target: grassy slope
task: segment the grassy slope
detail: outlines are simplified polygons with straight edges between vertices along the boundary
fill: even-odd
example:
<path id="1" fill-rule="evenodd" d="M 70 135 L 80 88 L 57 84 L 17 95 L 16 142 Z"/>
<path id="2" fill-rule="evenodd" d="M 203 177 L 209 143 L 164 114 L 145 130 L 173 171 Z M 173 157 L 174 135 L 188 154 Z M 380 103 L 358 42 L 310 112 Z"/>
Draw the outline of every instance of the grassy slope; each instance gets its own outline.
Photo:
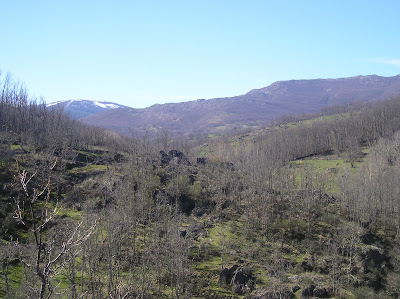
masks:
<path id="1" fill-rule="evenodd" d="M 205 286 L 203 292 L 208 295 L 216 296 L 216 298 L 243 297 L 234 293 L 229 287 L 222 287 L 218 285 L 219 273 L 223 265 L 228 268 L 233 265 L 239 260 L 244 260 L 244 266 L 256 273 L 256 287 L 268 286 L 276 279 L 268 274 L 269 263 L 275 256 L 290 261 L 292 268 L 284 274 L 280 281 L 291 288 L 296 284 L 303 288 L 316 281 L 321 285 L 327 285 L 331 284 L 330 274 L 322 274 L 314 270 L 310 272 L 299 270 L 301 263 L 315 257 L 309 254 L 314 251 L 307 245 L 285 241 L 275 241 L 267 237 L 257 236 L 251 239 L 251 233 L 243 229 L 245 221 L 244 217 L 239 217 L 233 212 L 227 218 L 232 217 L 233 219 L 220 222 L 207 229 L 209 236 L 200 239 L 197 244 L 199 248 L 203 245 L 209 252 L 209 256 L 198 261 L 194 265 L 195 272 L 205 279 L 210 279 L 209 285 Z M 296 166 L 296 184 L 301 188 L 301 175 L 306 169 L 313 172 L 315 176 L 325 175 L 328 183 L 325 187 L 325 192 L 333 196 L 339 192 L 338 179 L 344 169 L 348 168 L 353 174 L 368 158 L 369 148 L 364 147 L 360 156 L 352 168 L 350 163 L 346 158 L 346 153 L 327 155 L 319 155 L 289 162 Z M 276 127 L 268 128 L 238 136 L 230 137 L 229 141 L 232 148 L 238 145 L 243 141 L 253 141 L 261 136 L 267 136 L 270 130 L 283 130 L 294 128 L 300 124 L 311 125 L 321 122 L 341 119 L 349 117 L 348 113 L 280 125 Z M 315 246 L 326 241 L 326 236 L 336 230 L 332 223 L 328 223 L 323 219 L 316 219 L 312 224 L 312 233 L 308 237 Z M 361 298 L 366 294 L 373 292 L 368 288 L 353 289 L 350 287 L 341 291 L 341 297 L 350 298 Z M 199 147 L 196 153 L 200 156 L 213 156 L 216 143 L 211 142 L 205 146 Z M 326 209 L 332 214 L 337 214 L 337 207 L 335 203 L 331 203 Z M 315 264 L 322 264 L 324 257 L 318 255 Z M 342 226 L 350 226 L 353 224 L 340 220 Z M 295 292 L 295 298 L 300 298 L 300 291 Z M 390 235 L 382 234 L 383 238 L 391 239 Z M 343 267 L 349 261 L 345 258 L 342 262 Z M 361 243 L 356 246 L 362 248 L 367 245 Z M 316 250 L 313 254 L 318 254 Z"/>
<path id="2" fill-rule="evenodd" d="M 105 172 L 108 168 L 110 163 L 107 150 L 95 147 L 92 149 L 84 149 L 73 150 L 74 153 L 70 153 L 71 159 L 63 159 L 62 162 L 72 165 L 69 170 L 62 173 L 57 174 L 62 176 L 58 178 L 64 189 L 69 190 L 76 182 L 77 178 L 79 182 L 90 177 L 95 177 Z M 9 157 L 6 164 L 0 162 L 0 175 L 1 179 L 11 183 L 12 175 L 17 174 L 17 163 L 22 168 L 35 168 L 35 164 L 43 157 L 28 146 L 22 146 L 18 144 L 12 144 L 9 149 L 14 153 Z M 0 283 L 0 298 L 5 296 L 6 292 L 6 285 L 5 280 L 7 275 L 10 289 L 18 289 L 23 277 L 23 268 L 21 264 L 15 263 L 11 263 L 7 268 L 3 267 L 1 270 Z M 58 212 L 55 219 L 63 219 L 77 221 L 81 221 L 82 211 L 64 204 L 63 199 L 61 199 L 58 205 Z M 69 286 L 66 276 L 61 274 L 56 277 L 56 282 L 59 282 L 58 290 L 63 293 Z M 20 241 L 29 237 L 31 233 L 20 226 L 15 233 L 18 237 Z M 13 210 L 13 203 L 8 193 L 3 191 L 2 199 L 6 206 Z M 78 164 L 74 167 L 77 155 L 85 161 L 85 166 Z M 51 210 L 56 207 L 56 202 L 50 202 Z M 3 244 L 8 244 L 10 241 L 2 239 Z M 7 234 L 0 236 L 3 238 L 8 238 Z M 45 160 L 50 158 L 46 155 Z M 50 159 L 56 160 L 55 156 Z M 60 195 L 64 197 L 65 193 Z"/>

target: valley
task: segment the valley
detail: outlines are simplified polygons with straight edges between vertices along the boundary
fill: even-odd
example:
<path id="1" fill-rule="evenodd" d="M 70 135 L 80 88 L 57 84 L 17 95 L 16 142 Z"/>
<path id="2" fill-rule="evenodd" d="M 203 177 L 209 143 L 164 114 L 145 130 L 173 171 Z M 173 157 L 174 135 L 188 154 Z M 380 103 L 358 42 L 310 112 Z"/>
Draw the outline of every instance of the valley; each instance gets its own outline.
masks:
<path id="1" fill-rule="evenodd" d="M 334 106 L 309 106 L 316 110 L 278 118 L 268 126 L 253 119 L 257 126 L 244 132 L 230 135 L 204 130 L 202 135 L 178 135 L 180 129 L 162 128 L 152 134 L 123 135 L 84 123 L 68 116 L 61 110 L 41 105 L 4 84 L 0 105 L 0 174 L 1 188 L 0 296 L 6 298 L 217 298 L 395 298 L 400 296 L 400 201 L 399 167 L 400 147 L 400 95 L 383 98 L 387 91 L 373 94 L 360 103 L 339 102 Z M 199 101 L 189 105 L 212 105 L 213 101 Z M 128 108 L 117 108 L 130 113 Z M 95 115 L 117 111 L 109 110 Z M 252 93 L 267 93 L 261 90 Z"/>

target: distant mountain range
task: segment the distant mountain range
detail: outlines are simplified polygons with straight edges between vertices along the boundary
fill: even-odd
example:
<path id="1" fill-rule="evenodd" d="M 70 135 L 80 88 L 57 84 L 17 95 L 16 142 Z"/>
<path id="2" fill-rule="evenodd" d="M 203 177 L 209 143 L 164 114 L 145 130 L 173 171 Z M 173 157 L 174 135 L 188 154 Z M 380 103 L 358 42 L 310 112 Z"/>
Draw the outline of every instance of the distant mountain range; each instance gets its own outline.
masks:
<path id="1" fill-rule="evenodd" d="M 55 108 L 56 107 L 60 108 L 61 107 L 63 108 L 64 112 L 68 113 L 72 118 L 78 119 L 86 117 L 90 115 L 99 113 L 109 109 L 123 108 L 127 108 L 129 107 L 118 104 L 110 102 L 99 101 L 83 100 L 66 100 L 62 101 L 59 101 L 47 104 L 46 106 Z"/>
<path id="2" fill-rule="evenodd" d="M 276 82 L 267 87 L 253 90 L 243 95 L 232 97 L 192 101 L 180 103 L 159 104 L 143 109 L 137 109 L 125 107 L 112 103 L 107 104 L 122 107 L 118 109 L 111 109 L 100 107 L 103 111 L 94 114 L 95 109 L 88 103 L 97 103 L 88 101 L 75 101 L 66 106 L 66 111 L 72 111 L 77 104 L 78 112 L 71 112 L 72 115 L 83 115 L 86 110 L 83 106 L 91 107 L 87 116 L 80 119 L 85 123 L 103 127 L 125 135 L 131 135 L 132 133 L 155 132 L 163 128 L 168 128 L 172 133 L 181 135 L 218 132 L 249 127 L 255 127 L 265 124 L 273 119 L 283 115 L 307 113 L 315 112 L 327 106 L 344 104 L 357 101 L 365 102 L 383 99 L 400 93 L 400 75 L 392 77 L 382 77 L 375 75 L 335 79 L 293 80 Z M 97 102 L 105 105 L 107 102 Z"/>

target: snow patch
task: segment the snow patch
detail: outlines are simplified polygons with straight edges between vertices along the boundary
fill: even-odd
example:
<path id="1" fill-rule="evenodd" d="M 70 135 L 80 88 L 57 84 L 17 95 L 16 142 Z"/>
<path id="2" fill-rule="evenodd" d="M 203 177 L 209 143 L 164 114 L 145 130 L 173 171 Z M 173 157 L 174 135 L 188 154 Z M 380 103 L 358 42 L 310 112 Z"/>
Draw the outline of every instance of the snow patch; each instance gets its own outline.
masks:
<path id="1" fill-rule="evenodd" d="M 46 104 L 46 107 L 49 107 L 57 105 L 61 103 L 66 102 L 65 100 L 61 101 L 58 101 L 51 103 Z"/>
<path id="2" fill-rule="evenodd" d="M 93 101 L 93 103 L 97 106 L 102 107 L 100 108 L 105 108 L 105 109 L 109 108 L 112 109 L 117 108 L 120 106 L 113 104 L 109 103 L 107 104 L 103 102 Z"/>
<path id="3" fill-rule="evenodd" d="M 104 109 L 111 109 L 120 108 L 120 105 L 111 103 L 97 101 L 89 100 L 63 100 L 61 101 L 57 101 L 52 103 L 46 104 L 46 107 L 50 107 L 61 104 L 64 104 L 66 108 L 75 102 L 86 108 L 88 108 L 88 104 L 90 103 L 92 105 L 103 108 Z"/>
<path id="4" fill-rule="evenodd" d="M 72 100 L 64 107 L 68 108 L 67 107 L 74 102 L 74 100 Z"/>

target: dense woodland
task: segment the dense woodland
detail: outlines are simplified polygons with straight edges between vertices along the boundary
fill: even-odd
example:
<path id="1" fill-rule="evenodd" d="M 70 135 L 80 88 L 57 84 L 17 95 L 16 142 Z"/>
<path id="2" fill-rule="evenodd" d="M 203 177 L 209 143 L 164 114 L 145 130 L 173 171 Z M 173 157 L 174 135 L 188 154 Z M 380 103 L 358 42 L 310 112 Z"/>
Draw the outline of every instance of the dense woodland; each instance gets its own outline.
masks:
<path id="1" fill-rule="evenodd" d="M 158 134 L 125 137 L 71 120 L 62 110 L 52 110 L 29 96 L 24 87 L 4 75 L 1 79 L 0 118 L 0 235 L 0 296 L 7 298 L 298 298 L 306 297 L 331 298 L 398 298 L 400 294 L 400 96 L 374 103 L 332 107 L 314 115 L 282 118 L 271 126 L 234 136 L 200 136 L 184 139 L 171 135 L 167 129 L 161 129 Z"/>

